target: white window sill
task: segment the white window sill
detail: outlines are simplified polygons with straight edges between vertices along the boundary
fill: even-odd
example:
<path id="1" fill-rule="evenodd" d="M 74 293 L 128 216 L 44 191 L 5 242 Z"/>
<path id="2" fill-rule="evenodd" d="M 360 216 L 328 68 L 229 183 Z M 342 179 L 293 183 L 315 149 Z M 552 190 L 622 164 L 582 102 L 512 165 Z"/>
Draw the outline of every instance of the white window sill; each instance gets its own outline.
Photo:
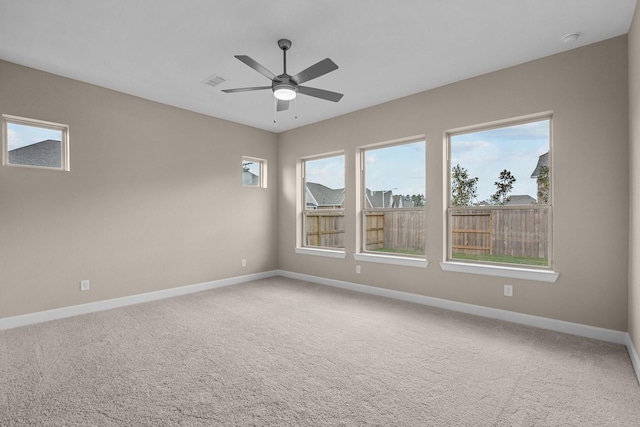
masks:
<path id="1" fill-rule="evenodd" d="M 455 262 L 448 261 L 439 263 L 443 271 L 475 274 L 510 278 L 555 283 L 560 273 L 548 270 L 542 270 L 502 266 L 473 264 L 469 263 Z"/>
<path id="2" fill-rule="evenodd" d="M 365 253 L 354 253 L 353 255 L 355 260 L 365 262 L 388 264 L 405 266 L 423 268 L 427 268 L 429 262 L 425 259 L 388 255 Z"/>
<path id="3" fill-rule="evenodd" d="M 295 253 L 298 254 L 310 255 L 342 259 L 346 258 L 346 253 L 342 250 L 336 250 L 320 248 L 302 247 L 295 247 Z"/>

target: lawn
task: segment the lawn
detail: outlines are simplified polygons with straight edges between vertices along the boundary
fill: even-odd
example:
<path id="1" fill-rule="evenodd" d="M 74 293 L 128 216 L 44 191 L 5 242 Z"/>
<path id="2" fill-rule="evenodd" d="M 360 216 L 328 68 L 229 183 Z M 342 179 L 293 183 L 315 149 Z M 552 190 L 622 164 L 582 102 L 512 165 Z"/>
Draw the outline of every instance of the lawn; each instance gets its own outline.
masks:
<path id="1" fill-rule="evenodd" d="M 394 248 L 379 248 L 375 249 L 367 249 L 367 251 L 376 252 L 393 253 L 397 254 L 412 255 L 424 255 L 424 251 L 416 250 L 392 249 Z"/>
<path id="2" fill-rule="evenodd" d="M 548 259 L 546 258 L 499 255 L 477 254 L 470 254 L 456 253 L 451 255 L 453 259 L 469 260 L 513 264 L 537 266 L 548 266 Z"/>
<path id="3" fill-rule="evenodd" d="M 538 266 L 548 266 L 548 258 L 528 257 L 519 256 L 499 255 L 477 254 L 469 254 L 457 253 L 452 255 L 452 259 L 479 261 L 498 263 Z M 367 249 L 371 252 L 377 252 L 390 253 L 402 255 L 424 255 L 424 251 L 414 250 L 409 250 L 389 248 L 378 248 L 376 249 Z"/>

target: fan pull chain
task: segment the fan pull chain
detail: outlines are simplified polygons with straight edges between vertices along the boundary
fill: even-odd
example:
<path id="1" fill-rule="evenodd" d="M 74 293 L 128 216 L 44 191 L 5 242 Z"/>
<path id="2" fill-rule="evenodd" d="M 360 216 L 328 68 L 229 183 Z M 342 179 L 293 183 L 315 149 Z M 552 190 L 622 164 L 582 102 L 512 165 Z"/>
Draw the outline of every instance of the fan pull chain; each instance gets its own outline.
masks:
<path id="1" fill-rule="evenodd" d="M 298 117 L 297 114 L 297 98 L 298 97 L 294 98 L 294 119 L 296 119 L 296 121 Z"/>

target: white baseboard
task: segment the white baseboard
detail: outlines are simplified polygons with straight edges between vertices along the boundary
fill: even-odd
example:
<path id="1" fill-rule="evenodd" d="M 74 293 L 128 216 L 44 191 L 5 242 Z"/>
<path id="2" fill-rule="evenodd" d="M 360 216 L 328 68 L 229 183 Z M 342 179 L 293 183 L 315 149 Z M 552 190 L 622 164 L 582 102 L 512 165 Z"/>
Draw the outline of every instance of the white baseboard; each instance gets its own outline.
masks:
<path id="1" fill-rule="evenodd" d="M 141 294 L 77 305 L 44 311 L 0 319 L 0 330 L 4 330 L 27 325 L 106 310 L 135 304 L 147 302 L 218 288 L 270 277 L 277 275 L 277 270 L 259 273 L 246 275 L 173 288 Z"/>
<path id="2" fill-rule="evenodd" d="M 633 366 L 639 383 L 640 383 L 640 357 L 632 341 L 630 334 L 627 334 L 627 339 L 626 344 L 630 357 Z"/>
<path id="3" fill-rule="evenodd" d="M 469 314 L 511 322 L 525 325 L 618 344 L 626 345 L 637 377 L 640 383 L 640 358 L 629 334 L 625 332 L 601 328 L 580 324 L 486 307 L 420 295 L 298 273 L 282 270 L 275 270 L 265 272 L 206 282 L 147 293 L 55 309 L 0 319 L 0 330 L 4 330 L 37 323 L 80 315 L 136 304 L 238 284 L 279 275 L 285 277 L 326 285 L 349 290 L 411 302 Z"/>
<path id="4" fill-rule="evenodd" d="M 623 345 L 627 344 L 627 332 L 613 330 L 525 314 L 442 299 L 382 288 L 375 287 L 286 271 L 278 270 L 278 275 L 282 276 L 369 294 L 381 296 L 445 309 L 495 319 L 521 324 L 525 325 L 599 340 Z"/>

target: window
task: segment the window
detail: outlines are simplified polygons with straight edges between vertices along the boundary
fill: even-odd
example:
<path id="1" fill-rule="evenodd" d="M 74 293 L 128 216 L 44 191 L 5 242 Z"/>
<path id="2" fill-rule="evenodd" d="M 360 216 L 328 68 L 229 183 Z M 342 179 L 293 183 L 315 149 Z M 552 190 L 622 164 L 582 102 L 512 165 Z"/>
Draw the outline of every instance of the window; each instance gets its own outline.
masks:
<path id="1" fill-rule="evenodd" d="M 63 170 L 69 170 L 68 151 L 68 126 L 59 124 L 11 116 L 3 115 L 3 165 L 45 168 Z"/>
<path id="2" fill-rule="evenodd" d="M 344 155 L 337 155 L 328 157 L 302 160 L 303 188 L 303 242 L 302 247 L 344 249 L 345 245 L 344 232 L 345 164 Z"/>
<path id="3" fill-rule="evenodd" d="M 250 187 L 267 188 L 267 164 L 266 160 L 249 157 L 242 157 L 242 182 L 243 186 Z"/>
<path id="4" fill-rule="evenodd" d="M 448 220 L 448 260 L 472 263 L 551 268 L 551 172 L 551 119 L 538 117 L 532 121 L 511 123 L 503 126 L 449 134 L 449 197 Z"/>
<path id="5" fill-rule="evenodd" d="M 366 148 L 362 150 L 362 221 L 363 251 L 378 254 L 391 254 L 399 256 L 425 256 L 425 203 L 426 145 L 425 141 L 413 141 L 406 143 Z"/>

